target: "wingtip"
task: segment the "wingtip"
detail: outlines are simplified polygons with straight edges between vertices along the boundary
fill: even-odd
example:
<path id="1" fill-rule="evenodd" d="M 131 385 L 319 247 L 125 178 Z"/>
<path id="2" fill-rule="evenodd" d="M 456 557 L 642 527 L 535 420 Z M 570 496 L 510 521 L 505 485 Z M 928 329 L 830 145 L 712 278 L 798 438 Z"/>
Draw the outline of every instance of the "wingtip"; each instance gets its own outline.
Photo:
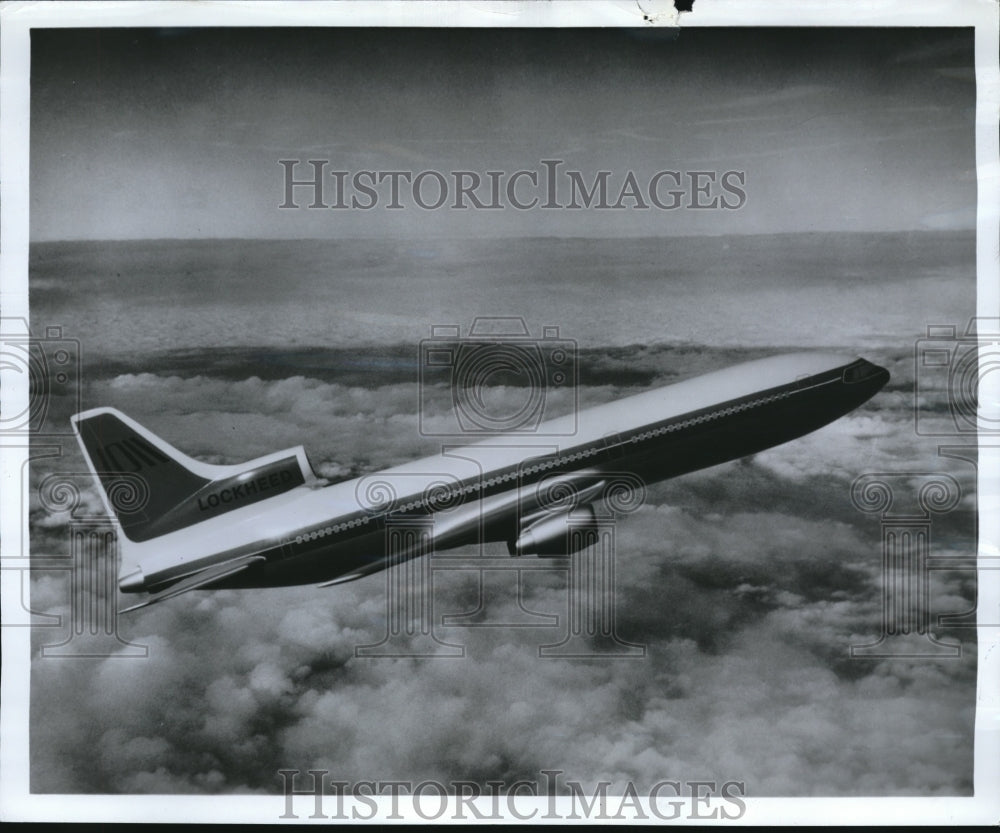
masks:
<path id="1" fill-rule="evenodd" d="M 109 406 L 100 406 L 79 412 L 70 416 L 70 420 L 74 425 L 82 420 L 91 418 L 103 414 L 111 413 L 120 416 L 124 416 L 121 411 Z"/>

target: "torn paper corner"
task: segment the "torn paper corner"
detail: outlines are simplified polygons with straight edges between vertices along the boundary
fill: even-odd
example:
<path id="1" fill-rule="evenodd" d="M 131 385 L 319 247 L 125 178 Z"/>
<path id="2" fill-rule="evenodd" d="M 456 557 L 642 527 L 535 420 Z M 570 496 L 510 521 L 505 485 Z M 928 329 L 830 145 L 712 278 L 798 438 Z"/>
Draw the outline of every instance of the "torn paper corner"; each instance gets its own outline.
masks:
<path id="1" fill-rule="evenodd" d="M 645 25 L 670 26 L 676 26 L 679 22 L 679 13 L 674 4 L 674 0 L 636 0 L 636 4 L 642 15 Z"/>

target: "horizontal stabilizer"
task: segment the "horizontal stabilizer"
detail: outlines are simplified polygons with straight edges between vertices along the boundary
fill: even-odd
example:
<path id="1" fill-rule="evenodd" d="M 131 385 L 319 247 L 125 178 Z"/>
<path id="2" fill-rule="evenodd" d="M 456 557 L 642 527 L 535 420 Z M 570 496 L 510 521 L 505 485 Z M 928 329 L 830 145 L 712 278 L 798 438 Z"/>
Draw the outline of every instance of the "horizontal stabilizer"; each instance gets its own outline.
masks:
<path id="1" fill-rule="evenodd" d="M 152 594 L 143 601 L 119 611 L 119 613 L 124 613 L 148 606 L 164 600 L 178 596 L 189 591 L 201 588 L 242 571 L 255 564 L 266 561 L 266 557 L 259 555 L 241 557 L 209 567 L 185 578 L 158 593 Z"/>

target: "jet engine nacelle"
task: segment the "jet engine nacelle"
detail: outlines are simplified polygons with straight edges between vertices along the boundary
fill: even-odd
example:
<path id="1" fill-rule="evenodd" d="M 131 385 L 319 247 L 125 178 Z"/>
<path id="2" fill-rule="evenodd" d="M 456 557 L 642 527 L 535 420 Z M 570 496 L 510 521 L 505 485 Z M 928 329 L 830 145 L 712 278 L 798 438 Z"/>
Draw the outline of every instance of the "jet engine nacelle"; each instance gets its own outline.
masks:
<path id="1" fill-rule="evenodd" d="M 508 543 L 508 550 L 513 556 L 532 555 L 547 557 L 565 556 L 584 549 L 592 543 L 597 524 L 595 511 L 590 504 L 549 515 L 528 525 L 522 529 L 517 539 Z"/>

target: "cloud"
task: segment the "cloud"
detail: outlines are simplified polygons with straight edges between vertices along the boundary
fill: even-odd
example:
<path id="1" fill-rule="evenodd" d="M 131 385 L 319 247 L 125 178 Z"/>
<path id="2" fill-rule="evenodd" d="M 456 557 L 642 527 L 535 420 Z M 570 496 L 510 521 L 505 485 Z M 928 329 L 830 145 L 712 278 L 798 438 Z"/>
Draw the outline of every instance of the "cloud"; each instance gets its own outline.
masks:
<path id="1" fill-rule="evenodd" d="M 616 631 L 621 640 L 647 647 L 641 659 L 540 657 L 538 647 L 559 643 L 568 628 L 566 575 L 558 572 L 482 573 L 437 571 L 433 596 L 437 639 L 465 646 L 464 657 L 359 658 L 354 649 L 384 641 L 388 628 L 385 572 L 342 586 L 192 593 L 118 620 L 123 639 L 148 647 L 148 656 L 57 660 L 36 655 L 32 671 L 32 789 L 38 792 L 272 794 L 282 789 L 278 769 L 326 769 L 339 780 L 539 780 L 541 769 L 557 769 L 590 787 L 601 780 L 647 788 L 661 779 L 743 780 L 752 795 L 970 794 L 975 686 L 973 632 L 954 629 L 946 635 L 965 641 L 961 659 L 851 659 L 850 646 L 877 641 L 883 623 L 879 522 L 849 505 L 849 483 L 861 472 L 924 466 L 930 457 L 922 440 L 908 431 L 907 406 L 889 397 L 814 434 L 756 456 L 648 487 L 646 505 L 615 525 Z M 305 441 L 322 471 L 377 468 L 427 452 L 430 443 L 418 436 L 412 384 L 359 387 L 297 376 L 275 380 L 166 376 L 138 373 L 91 381 L 87 396 L 119 406 L 189 453 L 229 463 Z M 931 599 L 934 615 L 970 609 L 976 577 L 956 571 L 934 574 Z M 69 575 L 44 573 L 32 581 L 36 609 L 69 615 Z M 47 514 L 39 505 L 31 516 L 36 552 L 64 550 L 68 516 Z M 974 536 L 966 515 L 934 530 L 949 529 L 947 553 L 970 554 Z M 559 617 L 554 627 L 482 627 L 523 620 L 527 611 Z M 478 627 L 442 626 L 440 616 L 478 609 Z M 580 392 L 587 403 L 613 398 L 619 389 L 603 384 Z M 968 483 L 972 467 L 942 459 L 935 463 Z M 55 630 L 36 630 L 35 647 L 60 640 Z"/>

